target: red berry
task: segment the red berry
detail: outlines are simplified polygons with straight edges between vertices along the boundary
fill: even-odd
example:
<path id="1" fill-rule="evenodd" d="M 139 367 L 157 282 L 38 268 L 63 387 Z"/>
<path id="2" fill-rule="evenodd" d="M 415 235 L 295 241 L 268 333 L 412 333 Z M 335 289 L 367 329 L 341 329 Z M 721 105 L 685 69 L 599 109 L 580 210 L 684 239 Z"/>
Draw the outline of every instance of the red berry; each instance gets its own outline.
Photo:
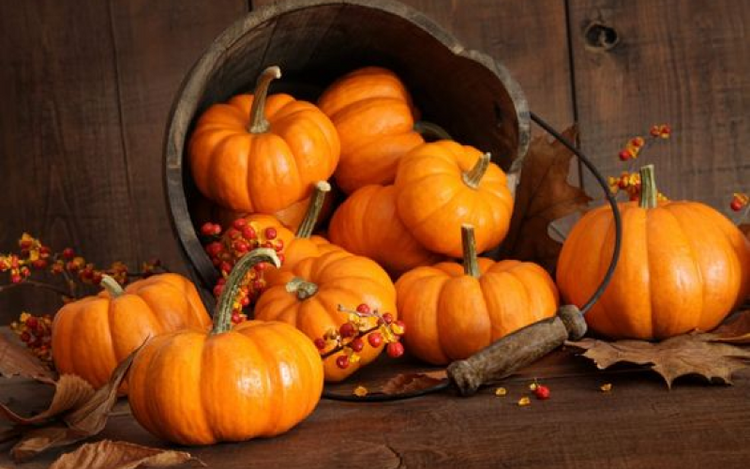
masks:
<path id="1" fill-rule="evenodd" d="M 360 352 L 363 350 L 364 346 L 365 345 L 363 340 L 359 337 L 356 337 L 358 338 L 354 338 L 349 344 L 349 347 L 355 352 Z"/>
<path id="2" fill-rule="evenodd" d="M 355 336 L 354 335 L 356 331 L 355 328 L 353 324 L 349 322 L 346 322 L 340 326 L 339 331 L 340 335 L 344 338 Z"/>
<path id="3" fill-rule="evenodd" d="M 276 238 L 278 234 L 276 229 L 272 227 L 268 227 L 265 231 L 265 235 L 266 239 L 271 240 L 275 239 Z"/>
<path id="4" fill-rule="evenodd" d="M 336 365 L 341 369 L 347 369 L 350 363 L 349 357 L 346 355 L 341 355 L 336 358 Z"/>
<path id="5" fill-rule="evenodd" d="M 0 260 L 0 271 L 4 271 L 9 269 L 9 264 L 2 260 Z"/>
<path id="6" fill-rule="evenodd" d="M 371 310 L 370 311 L 370 307 L 367 304 L 363 303 L 359 305 L 358 305 L 356 309 L 356 311 L 362 314 L 369 314 Z"/>
<path id="7" fill-rule="evenodd" d="M 25 325 L 30 329 L 36 329 L 39 324 L 37 319 L 34 316 L 30 317 L 26 320 Z"/>
<path id="8" fill-rule="evenodd" d="M 252 284 L 253 290 L 258 292 L 262 291 L 265 287 L 265 283 L 263 281 L 259 280 L 254 280 Z"/>
<path id="9" fill-rule="evenodd" d="M 239 240 L 234 242 L 233 246 L 236 251 L 240 253 L 245 253 L 249 250 L 249 246 L 248 243 L 242 240 Z"/>
<path id="10" fill-rule="evenodd" d="M 274 249 L 278 252 L 284 249 L 284 243 L 282 239 L 279 239 L 274 246 Z"/>
<path id="11" fill-rule="evenodd" d="M 627 161 L 632 158 L 630 157 L 632 156 L 630 152 L 627 150 L 623 150 L 619 152 L 619 155 L 618 155 L 621 161 Z"/>
<path id="12" fill-rule="evenodd" d="M 369 344 L 373 347 L 376 348 L 380 346 L 382 344 L 383 340 L 382 334 L 378 332 L 373 332 L 367 336 Z"/>
<path id="13" fill-rule="evenodd" d="M 278 253 L 277 256 L 280 262 L 281 263 L 283 264 L 285 260 L 285 255 L 282 253 Z"/>
<path id="14" fill-rule="evenodd" d="M 211 222 L 206 222 L 201 226 L 200 230 L 201 234 L 205 236 L 209 236 L 213 235 L 214 231 L 214 226 Z"/>
<path id="15" fill-rule="evenodd" d="M 268 263 L 264 262 L 262 262 L 257 264 L 253 267 L 256 271 L 260 272 L 264 271 L 268 266 Z"/>
<path id="16" fill-rule="evenodd" d="M 224 287 L 224 285 L 216 285 L 213 290 L 213 293 L 215 297 L 219 297 L 223 291 Z"/>
<path id="17" fill-rule="evenodd" d="M 34 261 L 33 260 L 32 264 L 34 268 L 41 269 L 45 268 L 47 265 L 47 261 L 44 259 L 38 259 Z"/>
<path id="18" fill-rule="evenodd" d="M 62 253 L 62 254 L 64 258 L 69 260 L 74 258 L 75 256 L 75 251 L 71 248 L 65 248 Z"/>
<path id="19" fill-rule="evenodd" d="M 231 239 L 235 239 L 241 236 L 241 232 L 233 228 L 229 228 L 231 229 L 227 230 L 226 235 Z"/>
<path id="20" fill-rule="evenodd" d="M 101 272 L 96 272 L 92 278 L 92 283 L 95 285 L 99 285 L 101 282 L 103 277 Z"/>
<path id="21" fill-rule="evenodd" d="M 16 284 L 21 282 L 22 280 L 22 279 L 21 275 L 17 274 L 13 274 L 12 276 L 11 274 L 11 283 Z"/>
<path id="22" fill-rule="evenodd" d="M 244 238 L 249 240 L 254 239 L 257 237 L 256 231 L 255 230 L 252 226 L 248 225 L 242 229 L 242 234 Z"/>
<path id="23" fill-rule="evenodd" d="M 236 311 L 232 313 L 231 319 L 232 323 L 237 324 L 241 321 L 241 319 L 240 314 Z"/>
<path id="24" fill-rule="evenodd" d="M 226 278 L 222 277 L 217 280 L 217 285 L 225 285 L 226 281 Z"/>
<path id="25" fill-rule="evenodd" d="M 232 265 L 229 262 L 223 261 L 220 266 L 220 270 L 225 273 L 229 273 L 232 269 Z"/>
<path id="26" fill-rule="evenodd" d="M 543 385 L 537 385 L 533 392 L 538 399 L 543 400 L 549 399 L 550 395 L 550 392 L 549 388 Z"/>
<path id="27" fill-rule="evenodd" d="M 404 348 L 401 342 L 393 342 L 388 344 L 386 350 L 388 355 L 392 358 L 397 358 L 404 354 Z"/>
<path id="28" fill-rule="evenodd" d="M 28 343 L 31 339 L 31 335 L 27 332 L 25 331 L 20 335 L 20 339 L 25 343 Z"/>
<path id="29" fill-rule="evenodd" d="M 233 223 L 233 227 L 238 230 L 242 230 L 247 224 L 247 220 L 244 218 L 237 218 Z"/>
<path id="30" fill-rule="evenodd" d="M 382 315 L 383 320 L 386 324 L 390 324 L 392 323 L 394 319 L 392 314 L 388 312 L 387 312 Z"/>
<path id="31" fill-rule="evenodd" d="M 32 245 L 32 241 L 28 240 L 22 240 L 19 244 L 22 249 L 27 249 L 31 247 Z"/>
<path id="32" fill-rule="evenodd" d="M 322 338 L 317 338 L 314 340 L 314 344 L 318 350 L 322 350 L 325 348 L 326 344 L 324 339 Z"/>
<path id="33" fill-rule="evenodd" d="M 250 299 L 248 296 L 244 296 L 240 299 L 240 303 L 242 307 L 247 307 L 250 303 Z"/>
<path id="34" fill-rule="evenodd" d="M 224 248 L 221 242 L 216 241 L 209 244 L 205 247 L 206 252 L 212 257 L 215 257 L 222 253 L 224 249 Z"/>
<path id="35" fill-rule="evenodd" d="M 738 212 L 743 208 L 743 204 L 742 201 L 738 198 L 736 198 L 731 201 L 730 206 L 733 211 Z"/>

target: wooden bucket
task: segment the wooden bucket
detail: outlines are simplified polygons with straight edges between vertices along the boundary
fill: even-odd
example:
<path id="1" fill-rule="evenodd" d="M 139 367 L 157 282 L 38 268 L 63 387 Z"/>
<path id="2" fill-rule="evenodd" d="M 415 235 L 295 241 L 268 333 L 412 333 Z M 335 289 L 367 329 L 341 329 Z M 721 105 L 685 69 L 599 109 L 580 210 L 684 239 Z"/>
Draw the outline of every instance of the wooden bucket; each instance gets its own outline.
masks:
<path id="1" fill-rule="evenodd" d="M 481 52 L 466 49 L 452 36 L 421 13 L 395 1 L 339 0 L 292 0 L 260 8 L 234 23 L 213 42 L 188 74 L 176 97 L 168 123 L 165 147 L 165 171 L 166 189 L 173 226 L 189 263 L 203 286 L 210 289 L 219 275 L 198 239 L 197 207 L 206 205 L 192 180 L 188 164 L 184 164 L 186 141 L 197 118 L 209 105 L 226 100 L 234 94 L 251 90 L 259 73 L 268 65 L 280 65 L 284 77 L 273 84 L 270 93 L 283 91 L 314 102 L 320 92 L 338 76 L 361 66 L 378 65 L 392 69 L 404 80 L 425 120 L 439 124 L 460 142 L 491 152 L 495 161 L 505 168 L 526 152 L 530 137 L 528 106 L 521 89 L 501 64 Z"/>

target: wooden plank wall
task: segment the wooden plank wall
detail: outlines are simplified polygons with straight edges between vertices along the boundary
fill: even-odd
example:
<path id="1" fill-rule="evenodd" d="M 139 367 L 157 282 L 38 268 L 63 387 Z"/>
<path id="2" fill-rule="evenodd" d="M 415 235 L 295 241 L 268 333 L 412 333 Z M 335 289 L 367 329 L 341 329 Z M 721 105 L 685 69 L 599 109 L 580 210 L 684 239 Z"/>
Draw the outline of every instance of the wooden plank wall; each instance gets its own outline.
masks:
<path id="1" fill-rule="evenodd" d="M 172 270 L 187 272 L 168 221 L 161 176 L 162 140 L 169 108 L 183 77 L 204 49 L 225 27 L 252 8 L 272 2 L 265 0 L 177 0 L 157 2 L 142 0 L 32 0 L 0 3 L 0 174 L 4 188 L 0 203 L 0 252 L 10 251 L 23 230 L 34 233 L 55 247 L 75 245 L 93 261 L 102 264 L 119 258 L 133 265 L 158 255 Z M 614 156 L 629 136 L 644 132 L 652 122 L 669 122 L 675 129 L 674 139 L 655 148 L 650 160 L 656 162 L 663 191 L 673 198 L 696 198 L 724 210 L 733 191 L 750 189 L 750 110 L 750 46 L 745 25 L 750 24 L 750 3 L 731 0 L 533 0 L 405 0 L 445 27 L 471 48 L 481 49 L 506 65 L 525 90 L 532 109 L 559 128 L 579 121 L 582 146 L 608 174 L 617 174 L 623 167 Z M 19 290 L 0 295 L 0 322 L 5 323 L 23 307 L 38 312 L 52 308 L 56 299 Z M 603 25 L 597 32 L 617 35 L 619 43 L 609 51 L 597 46 L 598 34 L 584 34 L 594 21 Z"/>

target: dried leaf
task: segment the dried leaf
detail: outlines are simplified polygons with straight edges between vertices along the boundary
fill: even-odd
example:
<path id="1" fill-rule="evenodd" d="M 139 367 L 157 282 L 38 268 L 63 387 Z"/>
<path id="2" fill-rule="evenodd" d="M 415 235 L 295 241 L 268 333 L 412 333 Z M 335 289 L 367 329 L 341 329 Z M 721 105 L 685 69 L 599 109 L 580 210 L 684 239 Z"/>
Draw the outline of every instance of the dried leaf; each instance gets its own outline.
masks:
<path id="1" fill-rule="evenodd" d="M 50 423 L 43 427 L 26 427 L 19 442 L 11 450 L 11 455 L 18 462 L 25 461 L 49 449 L 74 443 L 95 435 L 102 431 L 105 426 L 111 410 L 117 399 L 117 391 L 140 347 L 123 360 L 113 372 L 108 383 L 104 386 L 91 394 L 87 400 L 78 401 L 76 406 L 61 414 Z"/>
<path id="2" fill-rule="evenodd" d="M 443 370 L 438 371 L 418 373 L 402 373 L 392 378 L 382 387 L 381 392 L 389 395 L 400 394 L 404 394 L 416 392 L 429 388 L 438 384 L 447 379 L 447 373 Z"/>
<path id="3" fill-rule="evenodd" d="M 25 347 L 14 338 L 9 337 L 6 333 L 0 333 L 0 373 L 4 378 L 18 376 L 36 379 L 46 382 L 51 382 L 55 378 L 54 373 L 39 360 L 29 349 Z"/>
<path id="4" fill-rule="evenodd" d="M 549 237 L 548 230 L 550 223 L 579 211 L 585 210 L 591 198 L 581 189 L 568 183 L 569 168 L 573 154 L 558 141 L 550 142 L 544 135 L 533 140 L 523 163 L 518 186 L 516 190 L 514 208 L 509 232 L 500 248 L 499 257 L 538 262 L 550 271 L 554 269 L 562 244 Z M 562 133 L 568 140 L 575 140 L 578 130 L 573 126 Z"/>
<path id="5" fill-rule="evenodd" d="M 712 332 L 716 337 L 712 341 L 730 343 L 740 345 L 750 344 L 750 310 L 744 310 L 732 315 L 727 321 Z"/>
<path id="6" fill-rule="evenodd" d="M 585 339 L 575 342 L 568 341 L 565 345 L 585 351 L 584 356 L 593 360 L 601 370 L 620 362 L 626 362 L 649 366 L 663 377 L 670 389 L 674 380 L 681 376 L 695 374 L 703 376 L 710 381 L 731 384 L 731 377 L 734 372 L 750 364 L 750 351 L 727 344 L 710 342 L 714 335 L 696 332 L 673 337 L 657 343 L 637 340 L 625 340 L 610 342 L 592 339 Z"/>
<path id="7" fill-rule="evenodd" d="M 51 403 L 48 409 L 30 418 L 25 418 L 20 416 L 1 403 L 0 406 L 0 416 L 4 417 L 12 422 L 25 425 L 38 424 L 50 419 L 67 411 L 81 406 L 84 403 L 89 400 L 94 393 L 93 389 L 89 383 L 76 375 L 62 375 L 59 380 L 55 383 L 56 389 Z"/>
<path id="8" fill-rule="evenodd" d="M 745 236 L 749 238 L 750 240 L 750 224 L 740 224 L 739 227 L 740 231 L 745 234 Z"/>
<path id="9" fill-rule="evenodd" d="M 188 462 L 205 467 L 205 463 L 186 452 L 152 448 L 125 442 L 104 440 L 83 445 L 75 451 L 61 456 L 51 465 L 49 469 L 136 469 L 142 467 L 170 467 L 184 464 Z"/>

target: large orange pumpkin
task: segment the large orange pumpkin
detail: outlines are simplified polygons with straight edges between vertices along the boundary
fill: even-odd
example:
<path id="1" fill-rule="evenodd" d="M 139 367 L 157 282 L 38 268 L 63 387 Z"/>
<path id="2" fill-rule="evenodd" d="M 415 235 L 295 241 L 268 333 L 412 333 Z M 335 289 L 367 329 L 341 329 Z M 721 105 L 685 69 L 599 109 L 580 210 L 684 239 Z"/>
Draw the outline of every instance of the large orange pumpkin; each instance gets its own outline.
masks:
<path id="1" fill-rule="evenodd" d="M 150 337 L 176 330 L 187 328 L 205 330 L 212 324 L 194 285 L 187 279 L 177 274 L 167 273 L 152 276 L 132 283 L 123 290 L 115 280 L 107 276 L 102 279 L 103 291 L 97 295 L 66 304 L 55 316 L 52 329 L 52 342 L 54 364 L 59 372 L 79 375 L 97 388 L 106 384 L 117 365 Z M 124 384 L 121 389 L 124 393 L 128 387 Z"/>
<path id="2" fill-rule="evenodd" d="M 558 293 L 552 279 L 544 269 L 533 263 L 508 260 L 497 262 L 487 258 L 476 258 L 473 230 L 469 225 L 462 228 L 465 249 L 463 266 L 452 262 L 443 262 L 431 267 L 419 267 L 403 275 L 396 283 L 399 312 L 408 332 L 404 337 L 408 350 L 417 357 L 429 363 L 440 365 L 467 358 L 502 337 L 530 324 L 554 315 L 558 306 Z"/>
<path id="3" fill-rule="evenodd" d="M 686 201 L 657 202 L 652 165 L 641 169 L 642 191 L 640 202 L 620 203 L 623 231 L 622 250 L 612 281 L 602 296 L 585 317 L 592 330 L 613 338 L 662 339 L 696 329 L 710 330 L 717 326 L 732 309 L 747 296 L 750 278 L 750 243 L 732 223 L 717 211 L 701 203 Z M 576 224 L 565 242 L 558 262 L 557 281 L 563 297 L 572 304 L 582 305 L 596 289 L 609 265 L 614 245 L 614 224 L 611 210 L 606 206 L 589 212 Z"/>
<path id="4" fill-rule="evenodd" d="M 130 389 L 129 400 L 133 415 L 139 423 L 156 436 L 182 445 L 202 445 L 225 441 L 241 441 L 256 437 L 275 436 L 288 430 L 305 418 L 314 410 L 320 398 L 323 385 L 323 368 L 319 353 L 311 341 L 299 331 L 284 323 L 252 321 L 243 323 L 231 330 L 229 323 L 234 295 L 248 268 L 260 261 L 278 263 L 278 259 L 271 249 L 259 249 L 244 257 L 230 275 L 224 295 L 220 299 L 213 331 L 181 331 L 156 337 L 148 342 L 136 355 L 129 374 Z"/>
<path id="5" fill-rule="evenodd" d="M 237 95 L 224 104 L 215 104 L 202 114 L 190 139 L 188 150 L 193 178 L 202 194 L 222 206 L 236 211 L 269 214 L 282 210 L 309 196 L 312 182 L 329 179 L 339 161 L 340 147 L 337 131 L 327 116 L 311 103 L 297 100 L 286 94 L 275 94 L 266 98 L 270 82 L 281 75 L 278 67 L 270 67 L 260 76 L 254 95 Z"/>
<path id="6" fill-rule="evenodd" d="M 269 282 L 267 290 L 262 294 L 254 309 L 255 318 L 262 320 L 279 320 L 295 326 L 312 339 L 321 338 L 331 330 L 338 330 L 340 326 L 349 320 L 348 314 L 339 310 L 339 306 L 352 309 L 363 303 L 383 313 L 388 312 L 397 317 L 395 288 L 388 275 L 375 261 L 340 250 L 335 250 L 316 257 L 309 257 L 290 267 L 282 267 L 280 273 Z M 365 347 L 359 354 L 361 359 L 342 370 L 336 364 L 337 357 L 343 353 L 333 354 L 324 360 L 326 381 L 340 381 L 375 359 L 382 350 L 383 346 L 373 347 L 365 340 Z"/>
<path id="7" fill-rule="evenodd" d="M 401 81 L 392 71 L 379 67 L 366 67 L 354 71 L 340 78 L 327 88 L 318 101 L 319 107 L 334 123 L 341 141 L 341 158 L 335 174 L 336 181 L 344 192 L 349 193 L 367 184 L 389 184 L 393 182 L 400 157 L 424 141 L 420 134 L 414 130 L 414 112 L 412 108 L 410 95 Z"/>
<path id="8" fill-rule="evenodd" d="M 490 162 L 490 155 L 481 153 L 473 147 L 461 145 L 453 141 L 443 140 L 419 146 L 401 159 L 395 183 L 398 216 L 405 226 L 422 245 L 431 251 L 459 258 L 462 254 L 461 227 L 465 223 L 475 228 L 477 251 L 483 252 L 497 246 L 504 238 L 508 232 L 513 206 L 513 199 L 508 187 L 505 173 L 496 165 Z"/>
<path id="9" fill-rule="evenodd" d="M 440 260 L 440 256 L 423 247 L 406 228 L 400 220 L 396 211 L 396 192 L 394 186 L 368 185 L 357 190 L 346 199 L 336 210 L 331 220 L 328 231 L 331 242 L 355 254 L 366 256 L 376 261 L 395 277 L 420 265 L 431 265 Z"/>

